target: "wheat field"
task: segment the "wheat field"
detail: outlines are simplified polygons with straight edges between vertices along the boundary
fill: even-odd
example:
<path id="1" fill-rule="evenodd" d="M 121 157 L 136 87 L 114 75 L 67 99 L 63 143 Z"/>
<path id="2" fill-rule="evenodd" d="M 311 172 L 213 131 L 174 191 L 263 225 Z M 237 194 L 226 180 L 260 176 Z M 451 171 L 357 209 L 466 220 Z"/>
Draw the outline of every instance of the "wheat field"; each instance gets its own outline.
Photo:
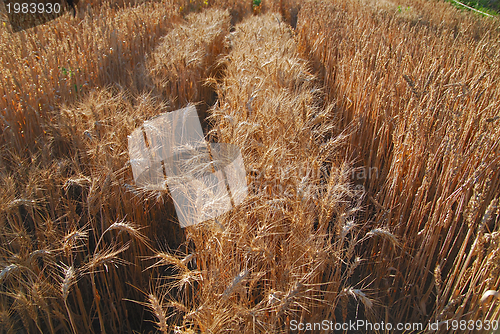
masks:
<path id="1" fill-rule="evenodd" d="M 438 331 L 410 328 L 403 333 L 494 333 L 480 324 L 500 321 L 500 43 L 499 19 L 461 11 L 446 2 L 434 0 L 413 0 L 403 4 L 390 0 L 223 1 L 219 0 L 98 1 L 80 0 L 75 17 L 69 12 L 44 25 L 14 33 L 4 17 L 0 32 L 0 185 L 0 332 L 5 333 L 245 333 L 334 332 L 326 329 L 294 330 L 292 323 L 350 322 L 362 319 L 374 323 L 438 323 Z M 242 203 L 219 217 L 181 229 L 170 191 L 147 190 L 134 184 L 126 137 L 150 118 L 191 104 L 196 106 L 207 141 L 234 144 L 241 150 L 249 193 Z M 359 333 L 393 333 L 386 329 L 362 329 Z"/>

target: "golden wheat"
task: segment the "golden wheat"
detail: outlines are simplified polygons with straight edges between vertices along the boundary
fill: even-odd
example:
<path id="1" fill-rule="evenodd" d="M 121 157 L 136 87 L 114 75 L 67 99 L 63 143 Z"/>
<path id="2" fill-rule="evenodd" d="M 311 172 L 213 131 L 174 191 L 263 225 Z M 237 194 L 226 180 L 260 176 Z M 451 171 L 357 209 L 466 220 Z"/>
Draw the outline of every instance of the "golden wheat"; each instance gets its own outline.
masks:
<path id="1" fill-rule="evenodd" d="M 75 19 L 69 13 L 36 28 L 12 34 L 6 25 L 0 27 L 0 124 L 0 220 L 0 285 L 0 327 L 2 332 L 57 333 L 194 332 L 289 332 L 291 319 L 312 322 L 366 319 L 372 322 L 413 322 L 499 319 L 500 248 L 499 93 L 499 21 L 461 13 L 443 1 L 414 0 L 407 9 L 392 1 L 266 1 L 255 11 L 250 1 L 139 1 L 118 0 L 105 3 L 80 1 Z M 127 149 L 127 136 L 147 120 L 192 102 L 198 106 L 207 140 L 234 144 L 240 148 L 246 169 L 249 194 L 235 209 L 209 221 L 180 230 L 170 192 L 145 190 L 134 184 Z"/>

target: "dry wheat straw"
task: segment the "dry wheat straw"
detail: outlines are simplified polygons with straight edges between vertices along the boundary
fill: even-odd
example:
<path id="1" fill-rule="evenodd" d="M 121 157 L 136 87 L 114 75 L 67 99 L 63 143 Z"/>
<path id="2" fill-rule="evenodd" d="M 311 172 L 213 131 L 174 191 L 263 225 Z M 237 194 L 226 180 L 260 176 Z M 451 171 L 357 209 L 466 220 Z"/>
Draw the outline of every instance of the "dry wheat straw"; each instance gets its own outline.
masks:
<path id="1" fill-rule="evenodd" d="M 148 297 L 149 302 L 149 306 L 153 311 L 159 322 L 157 323 L 159 330 L 163 333 L 168 333 L 168 328 L 167 319 L 164 312 L 161 298 L 160 300 L 153 294 L 149 294 Z"/>

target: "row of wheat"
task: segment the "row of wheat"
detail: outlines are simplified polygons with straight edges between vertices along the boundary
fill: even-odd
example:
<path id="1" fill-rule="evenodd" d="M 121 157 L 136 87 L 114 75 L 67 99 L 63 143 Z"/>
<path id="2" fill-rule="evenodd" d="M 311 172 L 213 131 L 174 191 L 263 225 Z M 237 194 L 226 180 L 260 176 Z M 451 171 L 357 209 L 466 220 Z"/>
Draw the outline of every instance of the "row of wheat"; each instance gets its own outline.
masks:
<path id="1" fill-rule="evenodd" d="M 142 272 L 154 262 L 146 258 L 153 256 L 158 248 L 176 247 L 184 238 L 183 233 L 174 222 L 175 213 L 165 194 L 144 194 L 134 187 L 127 152 L 127 136 L 146 119 L 166 111 L 177 100 L 174 95 L 162 99 L 161 86 L 154 86 L 154 75 L 149 72 L 155 60 L 146 57 L 175 23 L 183 22 L 178 6 L 165 3 L 145 3 L 132 7 L 118 7 L 113 4 L 95 6 L 75 19 L 68 15 L 33 29 L 14 34 L 2 29 L 2 98 L 1 227 L 1 331 L 11 333 L 127 332 L 152 328 L 140 302 L 145 298 L 143 291 L 149 290 L 151 272 Z M 209 31 L 213 16 L 198 21 Z M 213 28 L 214 35 L 225 30 L 220 23 Z M 219 15 L 227 28 L 228 13 Z M 213 43 L 211 36 L 206 36 L 205 43 Z M 186 37 L 188 41 L 195 37 L 194 31 Z M 203 84 L 195 82 L 199 91 Z"/>
<path id="2" fill-rule="evenodd" d="M 224 60 L 226 71 L 221 81 L 213 80 L 219 99 L 215 107 L 210 110 L 212 127 L 208 137 L 237 145 L 241 148 L 245 166 L 249 173 L 250 194 L 239 207 L 213 221 L 188 228 L 186 237 L 195 247 L 174 262 L 168 259 L 176 271 L 167 284 L 168 289 L 158 289 L 164 304 L 164 317 L 172 317 L 179 329 L 197 328 L 202 332 L 238 331 L 243 332 L 288 332 L 288 320 L 302 317 L 319 321 L 322 317 L 339 319 L 348 314 L 349 299 L 359 298 L 369 310 L 373 304 L 360 287 L 348 283 L 357 266 L 362 265 L 355 252 L 355 247 L 362 237 L 353 223 L 357 214 L 360 195 L 348 185 L 349 166 L 345 159 L 336 152 L 344 144 L 345 134 L 338 129 L 332 109 L 323 103 L 320 92 L 306 62 L 298 56 L 297 45 L 290 27 L 276 13 L 245 19 L 227 38 L 231 52 Z M 177 262 L 192 258 L 196 266 L 191 269 Z"/>
<path id="3" fill-rule="evenodd" d="M 461 17 L 444 3 L 417 0 L 404 12 L 389 3 L 361 6 L 356 1 L 330 2 L 314 1 L 303 5 L 298 22 L 299 37 L 304 50 L 320 73 L 329 99 L 341 114 L 344 123 L 357 126 L 346 153 L 358 158 L 358 166 L 377 172 L 360 174 L 354 181 L 362 184 L 367 191 L 364 220 L 370 228 L 387 228 L 399 239 L 396 245 L 379 241 L 370 247 L 378 250 L 371 253 L 372 289 L 380 302 L 388 306 L 380 310 L 384 319 L 426 321 L 498 319 L 500 310 L 496 301 L 486 296 L 499 289 L 498 267 L 499 217 L 498 197 L 500 193 L 498 112 L 500 108 L 498 77 L 500 73 L 498 33 L 498 21 L 481 21 L 476 17 Z"/>

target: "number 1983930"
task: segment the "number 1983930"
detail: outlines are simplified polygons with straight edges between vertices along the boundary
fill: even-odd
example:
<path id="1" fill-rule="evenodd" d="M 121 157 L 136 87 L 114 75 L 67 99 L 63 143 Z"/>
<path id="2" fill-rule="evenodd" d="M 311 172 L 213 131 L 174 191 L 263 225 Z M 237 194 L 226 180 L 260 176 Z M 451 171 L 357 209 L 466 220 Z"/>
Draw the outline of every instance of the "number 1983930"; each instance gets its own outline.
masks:
<path id="1" fill-rule="evenodd" d="M 61 5 L 58 3 L 6 3 L 5 6 L 8 14 L 53 14 L 51 13 L 59 14 L 61 11 Z"/>
<path id="2" fill-rule="evenodd" d="M 477 321 L 471 320 L 467 321 L 467 320 L 447 320 L 440 323 L 448 330 L 458 331 L 459 330 L 463 331 L 468 330 L 474 331 L 475 330 L 481 331 L 484 330 L 489 331 L 487 330 L 492 330 L 496 331 L 499 327 L 499 321 L 495 320 L 489 321 L 491 320 L 475 320 Z"/>

